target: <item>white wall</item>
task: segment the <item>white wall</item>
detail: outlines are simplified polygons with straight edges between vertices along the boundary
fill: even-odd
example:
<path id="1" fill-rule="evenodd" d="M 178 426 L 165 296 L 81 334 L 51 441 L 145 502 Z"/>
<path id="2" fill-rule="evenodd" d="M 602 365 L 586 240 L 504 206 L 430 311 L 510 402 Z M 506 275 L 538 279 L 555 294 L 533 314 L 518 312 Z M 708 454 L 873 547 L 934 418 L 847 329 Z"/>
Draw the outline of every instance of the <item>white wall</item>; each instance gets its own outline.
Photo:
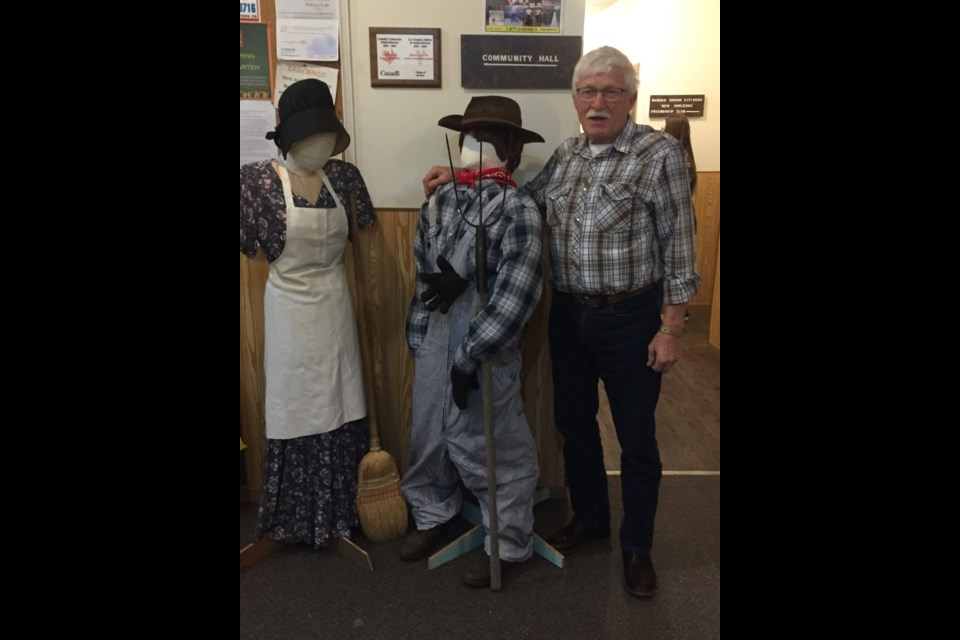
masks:
<path id="1" fill-rule="evenodd" d="M 691 137 L 698 171 L 720 171 L 720 0 L 619 0 L 612 4 L 606 0 L 588 0 L 584 28 L 584 52 L 605 45 L 616 47 L 640 66 L 637 121 L 661 129 L 664 120 L 648 118 L 650 94 L 705 94 L 704 117 L 691 118 Z"/>
<path id="2" fill-rule="evenodd" d="M 520 184 L 536 175 L 562 140 L 579 133 L 579 124 L 569 89 L 547 90 L 495 90 L 463 89 L 460 85 L 460 35 L 483 35 L 484 3 L 476 0 L 421 3 L 378 0 L 347 0 L 349 7 L 350 37 L 350 61 L 353 90 L 352 118 L 346 118 L 353 143 L 346 158 L 358 166 L 370 191 L 374 205 L 379 208 L 418 208 L 423 200 L 422 177 L 433 164 L 448 164 L 443 134 L 450 133 L 451 152 L 457 162 L 457 132 L 437 126 L 438 119 L 451 114 L 462 114 L 472 96 L 503 94 L 517 101 L 522 109 L 524 127 L 540 133 L 547 142 L 525 145 L 522 163 L 514 176 Z M 441 28 L 441 66 L 442 88 L 372 88 L 370 83 L 369 31 L 370 27 Z M 584 0 L 562 0 L 562 35 L 583 35 Z"/>
<path id="3" fill-rule="evenodd" d="M 417 208 L 423 200 L 421 178 L 433 164 L 448 164 L 442 135 L 448 132 L 456 163 L 456 133 L 436 125 L 437 120 L 449 114 L 461 114 L 472 96 L 498 94 L 514 98 L 522 108 L 525 127 L 541 134 L 547 142 L 527 145 L 516 179 L 521 184 L 536 174 L 563 139 L 581 132 L 569 90 L 468 90 L 460 87 L 460 34 L 483 35 L 483 1 L 468 0 L 428 3 L 398 2 L 394 0 L 342 0 L 349 10 L 350 42 L 349 63 L 353 95 L 352 112 L 345 118 L 353 141 L 345 157 L 359 166 L 377 208 Z M 583 35 L 585 52 L 602 45 L 615 46 L 641 67 L 637 121 L 661 128 L 664 120 L 648 118 L 650 94 L 705 94 L 705 116 L 691 119 L 692 139 L 699 171 L 720 171 L 720 0 L 563 0 L 562 35 Z M 369 26 L 441 28 L 442 88 L 372 88 L 370 84 L 369 33 Z"/>

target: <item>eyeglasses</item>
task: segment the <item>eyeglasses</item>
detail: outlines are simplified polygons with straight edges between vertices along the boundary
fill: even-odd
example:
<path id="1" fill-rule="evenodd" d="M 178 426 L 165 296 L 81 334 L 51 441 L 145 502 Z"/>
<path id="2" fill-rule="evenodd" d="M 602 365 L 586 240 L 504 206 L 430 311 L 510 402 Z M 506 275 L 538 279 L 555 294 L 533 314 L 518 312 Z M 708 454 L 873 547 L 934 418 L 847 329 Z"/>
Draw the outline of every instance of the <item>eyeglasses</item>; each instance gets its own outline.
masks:
<path id="1" fill-rule="evenodd" d="M 583 87 L 575 90 L 579 99 L 584 102 L 589 102 L 594 100 L 598 93 L 602 95 L 606 103 L 613 103 L 619 101 L 621 97 L 627 90 L 620 88 L 607 88 L 600 90 L 593 87 Z"/>

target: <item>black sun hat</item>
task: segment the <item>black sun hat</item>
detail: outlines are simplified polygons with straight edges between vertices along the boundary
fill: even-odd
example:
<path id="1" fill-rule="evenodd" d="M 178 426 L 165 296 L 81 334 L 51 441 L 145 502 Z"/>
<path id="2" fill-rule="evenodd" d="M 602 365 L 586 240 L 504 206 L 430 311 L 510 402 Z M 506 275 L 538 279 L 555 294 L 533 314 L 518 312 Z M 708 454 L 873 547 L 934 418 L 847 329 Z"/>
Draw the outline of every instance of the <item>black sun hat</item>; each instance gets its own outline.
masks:
<path id="1" fill-rule="evenodd" d="M 463 115 L 450 115 L 440 119 L 439 126 L 462 132 L 471 130 L 475 128 L 494 127 L 507 127 L 519 133 L 521 142 L 525 143 L 536 142 L 545 142 L 544 138 L 535 132 L 522 128 L 521 108 L 514 100 L 501 96 L 478 96 L 472 98 L 466 110 Z"/>
<path id="2" fill-rule="evenodd" d="M 272 139 L 281 150 L 285 159 L 291 147 L 297 142 L 312 135 L 320 133 L 337 133 L 337 140 L 330 155 L 337 155 L 350 145 L 350 137 L 337 116 L 329 88 L 325 83 L 317 79 L 310 78 L 295 82 L 283 91 L 278 103 L 279 123 L 274 130 L 266 134 L 266 139 Z"/>

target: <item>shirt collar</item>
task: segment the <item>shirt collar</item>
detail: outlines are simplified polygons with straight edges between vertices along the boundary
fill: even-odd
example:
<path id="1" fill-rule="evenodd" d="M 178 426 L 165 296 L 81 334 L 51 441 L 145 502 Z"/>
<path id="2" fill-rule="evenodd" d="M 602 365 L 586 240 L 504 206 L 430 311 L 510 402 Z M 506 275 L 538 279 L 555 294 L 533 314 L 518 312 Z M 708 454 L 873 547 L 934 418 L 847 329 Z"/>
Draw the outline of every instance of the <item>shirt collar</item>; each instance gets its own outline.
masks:
<path id="1" fill-rule="evenodd" d="M 636 143 L 637 134 L 648 133 L 655 130 L 649 125 L 639 125 L 628 119 L 625 125 L 613 142 L 613 149 L 621 153 L 629 153 Z M 577 152 L 585 158 L 591 158 L 592 154 L 589 146 L 589 142 L 585 133 L 579 136 L 577 147 Z"/>

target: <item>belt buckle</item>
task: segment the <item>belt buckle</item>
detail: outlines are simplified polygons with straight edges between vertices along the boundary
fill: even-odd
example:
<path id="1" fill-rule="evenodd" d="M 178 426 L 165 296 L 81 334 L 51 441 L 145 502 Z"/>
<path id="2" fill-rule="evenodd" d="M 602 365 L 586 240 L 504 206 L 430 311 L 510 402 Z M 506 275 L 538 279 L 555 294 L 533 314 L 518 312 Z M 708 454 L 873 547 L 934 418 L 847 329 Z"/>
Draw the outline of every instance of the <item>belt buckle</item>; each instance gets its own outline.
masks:
<path id="1" fill-rule="evenodd" d="M 584 309 L 588 309 L 591 308 L 589 296 L 581 294 L 571 294 L 571 296 L 577 306 Z"/>

